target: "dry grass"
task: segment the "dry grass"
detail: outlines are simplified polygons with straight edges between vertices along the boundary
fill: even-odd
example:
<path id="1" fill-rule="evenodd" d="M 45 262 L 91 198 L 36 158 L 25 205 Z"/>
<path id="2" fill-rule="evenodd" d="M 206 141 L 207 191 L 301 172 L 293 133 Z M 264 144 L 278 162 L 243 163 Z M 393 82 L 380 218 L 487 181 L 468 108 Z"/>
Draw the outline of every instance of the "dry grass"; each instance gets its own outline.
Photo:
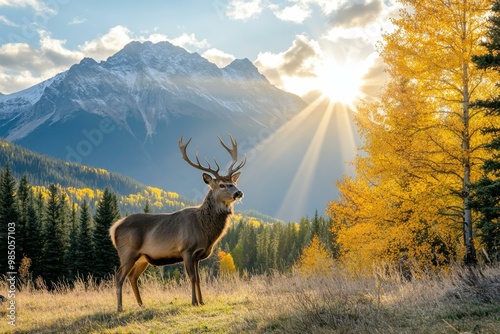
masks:
<path id="1" fill-rule="evenodd" d="M 435 275 L 410 282 L 402 282 L 396 277 L 388 277 L 379 274 L 372 277 L 351 278 L 338 269 L 329 277 L 304 279 L 297 275 L 227 279 L 206 281 L 202 284 L 206 305 L 193 308 L 190 304 L 190 290 L 188 282 L 158 282 L 150 278 L 143 278 L 141 290 L 146 307 L 142 309 L 136 305 L 129 285 L 124 286 L 124 313 L 116 313 L 114 288 L 108 283 L 86 289 L 82 283 L 70 291 L 64 288 L 55 293 L 25 289 L 17 294 L 17 333 L 243 333 L 483 333 L 500 333 L 500 268 L 486 268 L 479 274 L 472 275 L 461 270 L 445 275 Z M 4 304 L 0 313 L 0 333 L 13 331 L 7 323 Z"/>

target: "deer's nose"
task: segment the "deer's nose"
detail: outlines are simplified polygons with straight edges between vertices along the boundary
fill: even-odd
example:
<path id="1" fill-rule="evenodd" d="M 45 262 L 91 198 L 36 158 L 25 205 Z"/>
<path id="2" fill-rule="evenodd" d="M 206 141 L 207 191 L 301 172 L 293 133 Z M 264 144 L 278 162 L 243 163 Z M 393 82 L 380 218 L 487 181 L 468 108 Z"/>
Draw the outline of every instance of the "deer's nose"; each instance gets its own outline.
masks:
<path id="1" fill-rule="evenodd" d="M 241 191 L 237 191 L 233 196 L 234 199 L 242 198 L 243 197 L 243 193 Z"/>

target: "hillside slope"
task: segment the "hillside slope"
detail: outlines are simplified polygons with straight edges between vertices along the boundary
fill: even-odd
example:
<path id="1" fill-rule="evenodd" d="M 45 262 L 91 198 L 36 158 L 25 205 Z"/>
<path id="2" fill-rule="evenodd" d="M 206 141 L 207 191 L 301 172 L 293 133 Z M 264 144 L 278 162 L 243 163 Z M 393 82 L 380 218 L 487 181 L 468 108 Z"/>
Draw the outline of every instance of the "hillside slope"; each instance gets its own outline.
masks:
<path id="1" fill-rule="evenodd" d="M 199 200 L 190 199 L 173 192 L 145 185 L 129 177 L 116 173 L 111 173 L 104 169 L 91 167 L 75 163 L 71 163 L 34 152 L 15 144 L 10 143 L 0 138 L 0 169 L 9 165 L 15 178 L 20 179 L 23 175 L 27 176 L 30 184 L 37 187 L 42 187 L 40 191 L 44 191 L 49 184 L 59 184 L 65 191 L 71 200 L 78 203 L 83 199 L 87 199 L 93 208 L 93 202 L 101 191 L 107 187 L 116 192 L 120 200 L 120 207 L 123 214 L 139 212 L 144 208 L 146 201 L 149 201 L 153 212 L 169 212 L 187 206 L 199 204 Z M 264 222 L 280 222 L 280 220 L 251 209 L 237 210 L 238 214 L 247 217 L 252 217 Z"/>
<path id="2" fill-rule="evenodd" d="M 75 163 L 71 163 L 34 152 L 20 146 L 8 142 L 0 138 L 0 166 L 3 167 L 9 164 L 15 178 L 20 179 L 25 173 L 31 185 L 46 186 L 50 184 L 59 184 L 63 187 L 87 188 L 96 189 L 103 189 L 107 187 L 120 194 L 127 194 L 139 192 L 145 189 L 146 185 L 142 184 L 131 178 L 115 173 L 111 173 L 103 169 L 95 168 Z"/>

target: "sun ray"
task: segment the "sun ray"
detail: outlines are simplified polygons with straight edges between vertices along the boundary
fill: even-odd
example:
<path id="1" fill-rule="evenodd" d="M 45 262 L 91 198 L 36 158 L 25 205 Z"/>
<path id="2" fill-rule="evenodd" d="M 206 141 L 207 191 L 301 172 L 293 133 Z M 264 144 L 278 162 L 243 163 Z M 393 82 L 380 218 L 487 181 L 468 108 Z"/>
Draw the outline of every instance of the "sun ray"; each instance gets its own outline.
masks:
<path id="1" fill-rule="evenodd" d="M 356 155 L 357 146 L 355 132 L 355 126 L 353 121 L 351 117 L 356 111 L 355 107 L 339 104 L 337 108 L 340 108 L 336 114 L 336 121 L 335 123 L 337 132 L 344 134 L 338 137 L 340 141 L 340 145 L 342 148 L 340 151 L 342 161 L 345 162 L 343 166 L 345 172 L 349 174 L 354 172 L 353 166 L 346 163 L 353 161 Z"/>
<path id="2" fill-rule="evenodd" d="M 323 101 L 325 97 L 319 97 L 311 103 L 303 110 L 297 114 L 290 120 L 276 130 L 276 132 L 272 134 L 272 137 L 267 139 L 262 143 L 257 144 L 254 148 L 255 152 L 255 156 L 254 160 L 250 159 L 249 163 L 256 166 L 262 166 L 270 162 L 275 162 L 281 160 L 281 155 L 289 148 L 284 145 L 288 145 L 292 142 L 284 139 L 289 137 L 293 138 L 308 120 L 311 115 L 319 106 Z M 250 178 L 252 178 L 254 171 L 261 172 L 257 169 L 248 168 L 248 174 Z M 278 147 L 276 143 L 280 143 Z"/>
<path id="3" fill-rule="evenodd" d="M 356 142 L 352 122 L 352 115 L 354 111 L 347 106 L 330 100 L 321 95 L 271 135 L 256 145 L 253 150 L 249 152 L 249 162 L 245 180 L 242 187 L 256 193 L 261 193 L 263 197 L 246 200 L 267 208 L 265 212 L 285 220 L 294 220 L 313 213 L 312 209 L 323 211 L 327 202 L 336 198 L 335 180 L 345 173 L 349 173 L 349 167 L 344 163 L 353 160 Z M 281 175 L 281 179 L 273 179 L 270 175 Z M 271 170 L 282 170 L 278 174 Z M 274 191 L 281 188 L 281 192 Z M 280 186 L 275 188 L 275 184 Z"/>
<path id="4" fill-rule="evenodd" d="M 296 173 L 278 211 L 278 216 L 281 216 L 285 214 L 290 214 L 293 216 L 300 215 L 304 210 L 305 197 L 310 193 L 311 180 L 313 176 L 324 141 L 333 112 L 334 108 L 334 104 L 329 102 L 313 138 L 310 143 L 305 155 Z M 293 207 L 289 204 L 293 202 Z M 294 212 L 290 212 L 293 208 Z"/>

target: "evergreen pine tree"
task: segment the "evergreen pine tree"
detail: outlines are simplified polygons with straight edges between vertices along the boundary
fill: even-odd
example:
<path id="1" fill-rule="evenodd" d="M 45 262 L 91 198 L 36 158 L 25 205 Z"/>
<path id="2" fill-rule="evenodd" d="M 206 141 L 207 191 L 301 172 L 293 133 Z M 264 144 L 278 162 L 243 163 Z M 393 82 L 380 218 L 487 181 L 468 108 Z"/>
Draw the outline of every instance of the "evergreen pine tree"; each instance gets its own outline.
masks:
<path id="1" fill-rule="evenodd" d="M 251 272 L 255 272 L 256 268 L 257 250 L 257 241 L 256 228 L 249 224 L 245 223 L 239 234 L 239 239 L 238 243 L 241 244 L 243 249 L 242 252 L 244 254 L 241 269 L 246 269 Z"/>
<path id="2" fill-rule="evenodd" d="M 78 273 L 76 253 L 78 238 L 78 230 L 77 215 L 76 204 L 73 204 L 71 212 L 71 217 L 70 222 L 71 228 L 69 236 L 69 245 L 68 249 L 66 253 L 66 261 L 68 273 L 68 278 L 71 283 L 77 278 Z"/>
<path id="3" fill-rule="evenodd" d="M 94 254 L 95 250 L 93 245 L 91 225 L 91 215 L 90 215 L 88 202 L 84 200 L 80 208 L 80 215 L 78 233 L 77 242 L 75 251 L 76 257 L 76 267 L 78 271 L 79 276 L 85 279 L 93 272 L 94 262 L 95 261 Z"/>
<path id="4" fill-rule="evenodd" d="M 43 277 L 45 280 L 49 289 L 55 288 L 55 284 L 61 279 L 65 272 L 64 259 L 65 259 L 64 248 L 64 238 L 61 221 L 63 214 L 57 187 L 53 184 L 49 186 L 49 196 L 45 210 L 44 225 L 44 239 L 45 241 L 43 251 Z"/>
<path id="5" fill-rule="evenodd" d="M 316 209 L 314 217 L 312 221 L 312 231 L 311 240 L 313 236 L 316 235 L 320 236 L 321 235 L 320 230 L 320 218 L 317 210 Z"/>
<path id="6" fill-rule="evenodd" d="M 146 201 L 146 203 L 144 209 L 143 208 L 144 213 L 149 213 L 153 212 L 151 211 L 150 202 L 148 198 Z"/>
<path id="7" fill-rule="evenodd" d="M 15 191 L 15 181 L 12 175 L 9 164 L 0 175 L 0 255 L 0 275 L 2 275 L 9 271 L 16 272 L 19 265 L 18 258 L 23 255 L 19 253 L 17 246 L 18 220 L 19 215 L 16 204 Z M 8 251 L 12 251 L 9 247 L 11 241 L 15 241 L 13 245 L 16 258 L 11 258 L 16 262 L 12 265 L 8 265 L 8 255 Z M 13 232 L 10 236 L 9 240 L 9 232 Z"/>
<path id="8" fill-rule="evenodd" d="M 99 281 L 114 273 L 116 268 L 119 264 L 117 252 L 112 243 L 110 238 L 109 231 L 110 226 L 120 217 L 116 195 L 107 188 L 106 188 L 101 198 L 98 203 L 94 217 L 95 227 L 93 233 L 93 242 L 95 249 L 95 259 L 93 269 L 93 276 Z"/>
<path id="9" fill-rule="evenodd" d="M 478 230 L 478 235 L 484 246 L 487 254 L 490 260 L 500 260 L 500 126 L 498 126 L 500 114 L 500 96 L 495 97 L 487 100 L 475 101 L 474 106 L 478 108 L 483 108 L 487 110 L 486 114 L 491 120 L 491 124 L 498 124 L 482 129 L 483 133 L 491 135 L 491 140 L 485 147 L 491 151 L 491 157 L 485 160 L 482 167 L 484 174 L 480 180 L 473 185 L 474 195 L 474 200 L 470 205 L 481 213 L 479 221 L 476 226 Z M 492 8 L 493 15 L 490 18 L 489 30 L 487 36 L 488 37 L 484 44 L 488 50 L 488 54 L 472 57 L 478 68 L 500 72 L 500 1 L 496 1 Z"/>
<path id="10" fill-rule="evenodd" d="M 243 247 L 241 243 L 238 243 L 233 249 L 231 253 L 234 254 L 233 259 L 236 266 L 240 269 L 244 268 L 244 258 L 245 256 L 243 252 Z"/>
<path id="11" fill-rule="evenodd" d="M 32 189 L 30 189 L 28 198 L 27 217 L 27 230 L 25 248 L 25 256 L 32 260 L 31 267 L 32 277 L 35 279 L 42 274 L 41 267 L 42 256 L 41 251 L 43 249 L 42 230 L 42 225 L 39 213 L 37 211 L 37 206 L 35 196 Z M 43 205 L 42 205 L 39 210 L 43 210 Z"/>
<path id="12" fill-rule="evenodd" d="M 298 248 L 299 252 L 302 252 L 302 249 L 308 245 L 311 240 L 313 236 L 311 229 L 311 225 L 307 217 L 302 217 L 299 224 L 298 241 Z"/>
<path id="13" fill-rule="evenodd" d="M 65 192 L 61 192 L 59 196 L 60 219 L 60 225 L 62 233 L 62 240 L 65 253 L 69 246 L 69 236 L 71 231 L 71 227 L 70 218 L 71 218 L 70 213 L 68 198 L 67 194 Z"/>
<path id="14" fill-rule="evenodd" d="M 256 261 L 255 266 L 259 273 L 264 273 L 269 269 L 272 264 L 271 262 L 270 251 L 271 237 L 270 228 L 263 227 L 260 232 L 257 236 L 256 241 Z"/>
<path id="15" fill-rule="evenodd" d="M 40 222 L 40 226 L 43 231 L 44 225 L 44 220 L 46 203 L 41 192 L 34 197 L 34 205 L 36 214 L 39 222 Z M 45 241 L 42 235 L 42 243 L 44 244 Z"/>
<path id="16" fill-rule="evenodd" d="M 17 192 L 18 208 L 19 216 L 18 225 L 16 229 L 17 263 L 20 263 L 20 260 L 26 255 L 26 251 L 28 216 L 29 194 L 30 187 L 26 175 L 23 175 L 19 183 Z"/>

